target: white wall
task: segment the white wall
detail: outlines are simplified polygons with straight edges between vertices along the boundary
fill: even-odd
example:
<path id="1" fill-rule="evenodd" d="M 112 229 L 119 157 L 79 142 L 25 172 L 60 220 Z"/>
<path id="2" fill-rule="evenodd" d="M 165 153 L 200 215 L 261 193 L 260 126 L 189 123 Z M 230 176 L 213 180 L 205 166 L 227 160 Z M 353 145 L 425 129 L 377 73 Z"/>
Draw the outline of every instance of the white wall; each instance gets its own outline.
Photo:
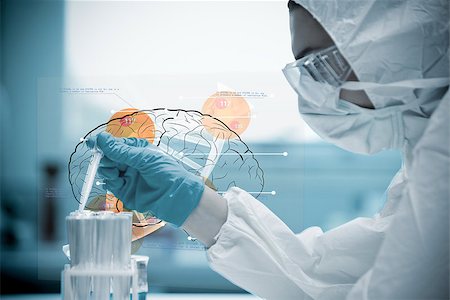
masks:
<path id="1" fill-rule="evenodd" d="M 203 102 L 217 89 L 217 83 L 222 83 L 237 91 L 259 91 L 272 96 L 265 99 L 249 100 L 254 117 L 249 128 L 242 137 L 247 141 L 264 141 L 281 140 L 293 142 L 316 140 L 315 136 L 298 116 L 296 97 L 284 78 L 281 69 L 294 59 L 291 52 L 287 1 L 185 1 L 181 2 L 167 1 L 71 1 L 66 4 L 65 55 L 66 87 L 94 87 L 107 86 L 120 88 L 118 94 L 134 107 L 142 109 L 150 109 L 155 107 L 186 108 L 200 110 Z M 105 122 L 110 111 L 130 106 L 116 97 L 105 98 L 100 94 L 82 98 L 73 95 L 65 98 L 66 127 L 71 131 L 78 126 L 69 122 L 81 111 L 91 124 Z M 179 101 L 182 96 L 197 97 L 197 101 Z"/>

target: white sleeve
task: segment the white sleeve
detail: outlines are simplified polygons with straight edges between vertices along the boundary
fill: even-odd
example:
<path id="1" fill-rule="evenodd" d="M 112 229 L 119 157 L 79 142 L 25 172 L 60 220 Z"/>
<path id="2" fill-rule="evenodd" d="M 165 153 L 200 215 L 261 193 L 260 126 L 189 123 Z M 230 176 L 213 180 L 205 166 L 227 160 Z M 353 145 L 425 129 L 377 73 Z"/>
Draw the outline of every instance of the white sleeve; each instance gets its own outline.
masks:
<path id="1" fill-rule="evenodd" d="M 210 267 L 235 284 L 252 293 L 266 299 L 343 299 L 357 280 L 371 267 L 381 244 L 390 217 L 378 218 L 359 218 L 325 233 L 318 227 L 310 227 L 298 235 L 294 234 L 282 221 L 260 202 L 241 189 L 233 188 L 224 195 L 228 203 L 228 218 L 218 233 L 216 243 L 207 252 Z"/>
<path id="2" fill-rule="evenodd" d="M 373 267 L 360 280 L 348 296 L 348 299 L 362 300 L 367 299 L 449 299 L 449 205 L 450 193 L 449 189 L 450 159 L 450 127 L 449 123 L 450 109 L 450 95 L 448 92 L 432 116 L 425 132 L 413 151 L 413 160 L 409 173 L 409 182 L 401 200 L 394 218 Z"/>

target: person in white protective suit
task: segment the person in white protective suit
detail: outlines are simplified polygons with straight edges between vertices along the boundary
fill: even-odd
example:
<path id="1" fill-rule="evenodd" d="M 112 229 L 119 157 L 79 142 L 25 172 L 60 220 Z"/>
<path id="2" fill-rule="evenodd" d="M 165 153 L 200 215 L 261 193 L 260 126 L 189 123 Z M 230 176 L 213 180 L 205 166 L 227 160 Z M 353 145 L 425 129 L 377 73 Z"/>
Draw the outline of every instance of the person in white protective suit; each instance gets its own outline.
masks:
<path id="1" fill-rule="evenodd" d="M 143 179 L 140 184 L 150 184 L 146 176 L 157 173 L 161 178 L 170 177 L 170 181 L 152 189 L 167 185 L 165 201 L 178 209 L 177 216 L 160 204 L 148 204 L 158 215 L 182 227 L 208 246 L 207 255 L 211 268 L 247 291 L 267 299 L 449 299 L 449 211 L 450 129 L 449 58 L 449 4 L 448 0 L 410 1 L 338 1 L 297 0 L 289 2 L 293 51 L 297 61 L 287 65 L 283 72 L 298 95 L 299 111 L 304 119 L 323 139 L 350 151 L 371 154 L 386 149 L 400 149 L 404 164 L 389 185 L 385 207 L 372 218 L 358 218 L 326 232 L 317 227 L 311 227 L 296 235 L 265 206 L 242 189 L 232 188 L 222 197 L 207 187 L 196 184 L 193 178 L 177 181 L 184 174 L 162 154 L 147 152 L 143 159 L 140 148 L 107 136 L 98 137 L 98 144 L 107 158 L 125 164 Z M 321 50 L 331 51 L 341 63 L 336 69 L 344 74 L 332 82 L 314 75 L 319 67 L 309 68 L 305 58 L 322 59 L 330 54 Z M 124 199 L 137 195 L 136 187 L 128 187 L 126 179 L 119 184 L 107 187 L 120 196 L 121 189 L 131 192 Z M 129 171 L 122 169 L 105 175 L 107 182 L 118 182 L 115 178 Z M 136 199 L 137 207 L 144 210 L 149 200 Z M 186 206 L 175 204 L 196 197 L 200 199 Z M 136 160 L 145 161 L 145 168 L 140 164 Z M 180 200 L 173 200 L 181 193 Z"/>

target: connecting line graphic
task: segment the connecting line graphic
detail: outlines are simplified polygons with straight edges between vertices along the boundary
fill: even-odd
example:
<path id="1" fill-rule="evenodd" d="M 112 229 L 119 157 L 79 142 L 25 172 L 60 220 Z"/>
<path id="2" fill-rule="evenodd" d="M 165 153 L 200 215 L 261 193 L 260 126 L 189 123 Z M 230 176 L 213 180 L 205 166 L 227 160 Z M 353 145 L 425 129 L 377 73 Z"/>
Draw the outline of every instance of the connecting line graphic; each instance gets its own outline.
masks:
<path id="1" fill-rule="evenodd" d="M 249 194 L 254 194 L 261 195 L 265 194 L 270 195 L 276 195 L 276 191 L 265 191 L 257 192 L 249 191 L 245 191 Z M 228 191 L 217 191 L 217 193 L 222 194 L 226 193 Z"/>
<path id="2" fill-rule="evenodd" d="M 257 153 L 214 153 L 214 155 L 227 156 L 284 156 L 284 157 L 288 156 L 288 152 L 261 152 Z M 191 153 L 193 154 L 189 154 L 189 156 L 203 156 L 207 154 L 205 153 Z M 211 154 L 211 153 L 212 152 L 208 153 Z"/>
<path id="3" fill-rule="evenodd" d="M 123 98 L 118 95 L 119 94 L 114 93 L 110 93 L 108 94 L 112 94 L 116 96 L 120 99 L 125 103 L 131 107 L 131 108 L 135 108 L 135 107 Z"/>
<path id="4" fill-rule="evenodd" d="M 235 116 L 220 116 L 221 121 L 223 119 L 247 119 L 256 118 L 256 115 L 247 115 L 249 116 L 242 115 L 239 115 Z"/>
<path id="5" fill-rule="evenodd" d="M 258 99 L 273 98 L 276 96 L 272 94 L 255 94 L 257 95 L 247 94 L 243 93 L 243 94 L 236 93 L 235 95 L 226 95 L 228 94 L 215 96 L 216 98 L 220 97 L 227 98 L 239 98 L 254 99 Z M 181 100 L 203 100 L 206 98 L 203 96 L 179 96 L 178 99 Z"/>

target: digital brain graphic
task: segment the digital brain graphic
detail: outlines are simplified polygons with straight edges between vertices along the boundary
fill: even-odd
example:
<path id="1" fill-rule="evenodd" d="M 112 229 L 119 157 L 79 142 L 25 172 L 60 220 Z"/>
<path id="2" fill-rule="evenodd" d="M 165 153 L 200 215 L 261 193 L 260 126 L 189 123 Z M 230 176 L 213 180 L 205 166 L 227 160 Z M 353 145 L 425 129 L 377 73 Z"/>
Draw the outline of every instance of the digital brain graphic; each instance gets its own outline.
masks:
<path id="1" fill-rule="evenodd" d="M 247 145 L 241 139 L 237 132 L 243 132 L 248 124 L 246 120 L 240 118 L 229 124 L 207 114 L 192 110 L 171 109 L 160 108 L 148 110 L 125 109 L 114 114 L 108 122 L 101 124 L 83 136 L 84 140 L 101 132 L 106 131 L 117 137 L 129 137 L 144 138 L 174 158 L 183 167 L 190 172 L 202 177 L 207 185 L 218 192 L 222 193 L 235 186 L 251 192 L 257 198 L 264 188 L 264 173 L 255 157 Z M 73 195 L 78 202 L 91 156 L 91 152 L 84 141 L 80 141 L 76 146 L 70 157 L 68 168 L 69 174 L 69 180 Z M 102 178 L 97 175 L 86 209 L 95 210 L 128 211 L 121 201 L 105 189 L 102 183 Z M 133 211 L 133 240 L 137 240 L 159 229 L 164 223 L 149 212 L 139 212 Z M 220 100 L 215 100 L 214 105 L 220 105 Z M 229 127 L 234 126 L 236 131 Z"/>

